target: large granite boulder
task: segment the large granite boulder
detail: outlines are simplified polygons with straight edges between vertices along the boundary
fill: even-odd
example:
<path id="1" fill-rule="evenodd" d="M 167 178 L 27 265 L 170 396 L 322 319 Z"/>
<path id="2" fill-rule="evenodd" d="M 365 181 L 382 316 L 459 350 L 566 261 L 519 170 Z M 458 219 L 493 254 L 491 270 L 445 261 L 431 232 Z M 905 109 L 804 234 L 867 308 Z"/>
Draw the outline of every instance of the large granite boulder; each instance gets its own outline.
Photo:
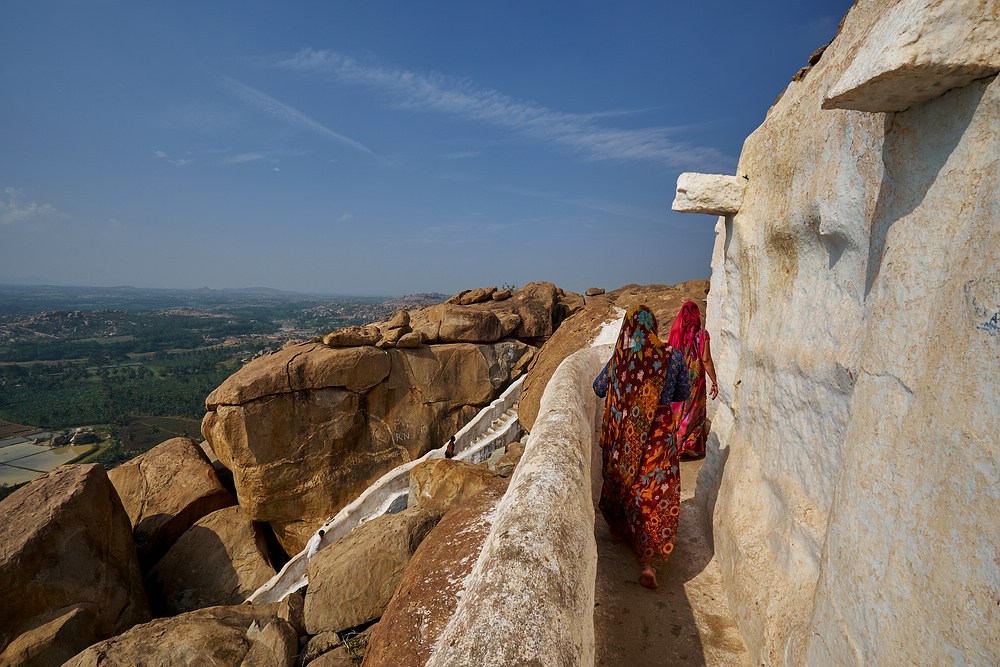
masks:
<path id="1" fill-rule="evenodd" d="M 153 568 L 148 578 L 148 588 L 154 611 L 161 615 L 174 615 L 205 607 L 240 604 L 254 591 L 276 574 L 268 559 L 266 542 L 262 533 L 237 505 L 213 512 L 199 520 L 181 536 Z"/>
<path id="2" fill-rule="evenodd" d="M 0 606 L 0 664 L 35 665 L 59 664 L 92 643 L 119 633 L 150 618 L 137 560 L 130 521 L 104 469 L 99 464 L 62 466 L 12 493 L 0 503 L 0 594 L 5 603 Z"/>
<path id="3" fill-rule="evenodd" d="M 536 349 L 519 341 L 507 340 L 490 345 L 442 344 L 409 349 L 345 348 L 334 349 L 315 343 L 293 346 L 249 363 L 208 397 L 208 412 L 203 423 L 203 433 L 222 462 L 233 471 L 242 508 L 252 520 L 270 523 L 286 552 L 299 552 L 316 528 L 388 470 L 436 448 L 524 372 Z"/>
<path id="4" fill-rule="evenodd" d="M 175 438 L 164 442 L 145 453 L 112 470 L 108 474 L 132 522 L 137 553 L 144 571 L 148 571 L 180 536 L 199 519 L 216 510 L 236 504 L 235 500 L 219 479 L 203 450 L 189 438 Z"/>
<path id="5" fill-rule="evenodd" d="M 480 492 L 487 487 L 498 482 L 499 477 L 485 467 L 458 460 L 440 459 L 427 460 L 417 465 L 411 470 L 408 507 L 423 507 L 445 512 L 455 505 Z"/>
<path id="6" fill-rule="evenodd" d="M 523 427 L 530 431 L 535 421 L 541 396 L 549 380 L 561 362 L 571 354 L 583 347 L 589 346 L 604 323 L 620 320 L 625 311 L 634 305 L 645 304 L 653 311 L 657 318 L 659 331 L 665 339 L 673 320 L 684 302 L 690 300 L 698 304 L 704 316 L 708 289 L 708 280 L 693 280 L 673 286 L 661 285 L 628 285 L 608 293 L 589 297 L 585 306 L 563 322 L 534 358 L 524 382 L 518 404 L 518 418 Z"/>
<path id="7" fill-rule="evenodd" d="M 95 637 L 94 627 L 98 625 L 99 610 L 96 605 L 88 602 L 80 602 L 33 618 L 24 631 L 10 642 L 0 656 L 0 665 L 23 667 L 47 667 L 51 665 L 60 665 L 90 643 L 105 637 Z"/>
<path id="8" fill-rule="evenodd" d="M 269 622 L 257 633 L 250 633 L 252 640 L 251 645 L 239 667 L 291 667 L 296 664 L 299 646 L 298 637 L 292 625 L 280 618 L 275 618 Z"/>
<path id="9" fill-rule="evenodd" d="M 411 328 L 424 334 L 430 341 L 450 343 L 461 342 L 480 343 L 491 343 L 499 340 L 511 331 L 505 331 L 500 321 L 494 313 L 489 310 L 450 304 L 441 304 L 427 309 L 419 319 L 412 320 Z"/>
<path id="10" fill-rule="evenodd" d="M 328 333 L 323 339 L 323 343 L 328 346 L 334 348 L 362 346 L 374 346 L 380 338 L 381 332 L 378 327 L 370 326 L 350 326 Z"/>
<path id="11" fill-rule="evenodd" d="M 386 515 L 363 524 L 313 556 L 308 563 L 309 583 L 305 603 L 306 630 L 312 635 L 327 631 L 339 632 L 379 618 L 392 597 L 407 564 L 420 543 L 441 518 L 441 512 L 423 508 L 411 508 L 397 514 Z"/>
<path id="12" fill-rule="evenodd" d="M 432 648 L 454 612 L 462 590 L 462 584 L 474 566 L 491 527 L 489 517 L 493 514 L 507 486 L 501 483 L 493 485 L 451 509 L 420 545 L 407 566 L 395 594 L 383 613 L 381 620 L 373 627 L 363 665 L 391 665 L 421 667 L 426 664 Z"/>
<path id="13" fill-rule="evenodd" d="M 77 654 L 65 663 L 63 667 L 172 667 L 176 665 L 240 665 L 253 646 L 255 631 L 248 632 L 252 625 L 263 630 L 272 622 L 281 620 L 278 615 L 279 605 L 244 605 L 211 607 L 168 618 L 158 619 L 135 627 L 124 633 L 97 643 Z"/>
<path id="14" fill-rule="evenodd" d="M 548 282 L 533 282 L 511 294 L 507 291 L 500 299 L 492 299 L 497 292 L 484 291 L 480 294 L 473 291 L 460 293 L 444 304 L 411 313 L 410 328 L 424 334 L 428 341 L 494 341 L 504 337 L 511 337 L 536 346 L 542 345 L 566 317 L 583 307 L 583 296 L 565 292 Z"/>

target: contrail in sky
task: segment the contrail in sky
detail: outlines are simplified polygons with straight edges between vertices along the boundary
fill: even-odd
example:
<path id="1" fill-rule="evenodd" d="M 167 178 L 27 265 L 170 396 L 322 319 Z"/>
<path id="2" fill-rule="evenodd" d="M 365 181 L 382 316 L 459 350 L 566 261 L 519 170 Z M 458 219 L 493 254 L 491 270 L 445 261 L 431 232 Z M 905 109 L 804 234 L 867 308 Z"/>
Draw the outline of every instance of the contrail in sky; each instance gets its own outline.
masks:
<path id="1" fill-rule="evenodd" d="M 336 132 L 294 108 L 281 102 L 250 86 L 229 77 L 223 77 L 222 82 L 225 88 L 237 98 L 260 111 L 326 137 L 342 143 L 365 153 L 375 156 L 374 152 L 366 146 L 355 140 Z"/>

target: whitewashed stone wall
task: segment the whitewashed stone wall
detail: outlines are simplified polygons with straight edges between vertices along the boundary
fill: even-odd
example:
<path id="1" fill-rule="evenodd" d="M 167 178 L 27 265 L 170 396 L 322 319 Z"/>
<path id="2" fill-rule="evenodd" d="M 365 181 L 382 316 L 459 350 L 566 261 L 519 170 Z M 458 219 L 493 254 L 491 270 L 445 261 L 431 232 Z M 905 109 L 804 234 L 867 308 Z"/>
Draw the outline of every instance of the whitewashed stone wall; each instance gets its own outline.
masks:
<path id="1" fill-rule="evenodd" d="M 718 223 L 707 319 L 720 381 L 708 461 L 699 480 L 699 497 L 715 498 L 714 533 L 730 601 L 750 650 L 761 665 L 1000 665 L 1000 172 L 1000 82 L 987 57 L 970 67 L 947 59 L 962 52 L 999 53 L 1000 5 L 997 1 L 912 2 L 859 1 L 849 13 L 837 38 L 805 78 L 792 84 L 745 145 L 736 176 L 747 179 L 740 210 Z M 855 65 L 855 57 L 875 49 L 891 72 Z M 927 96 L 933 73 L 960 86 Z M 853 92 L 831 103 L 827 96 L 837 83 Z M 914 64 L 915 85 L 907 89 L 905 60 Z M 866 80 L 878 94 L 865 101 Z M 903 111 L 870 108 L 883 102 Z M 904 58 L 886 52 L 909 48 Z"/>
<path id="2" fill-rule="evenodd" d="M 475 566 L 465 582 L 458 607 L 435 646 L 427 667 L 501 667 L 516 666 L 587 667 L 594 664 L 594 631 L 593 616 L 597 562 L 593 503 L 591 498 L 590 459 L 595 423 L 594 399 L 591 384 L 613 350 L 604 346 L 581 349 L 563 361 L 551 378 L 541 399 L 538 415 L 508 489 L 493 518 L 492 527 Z"/>

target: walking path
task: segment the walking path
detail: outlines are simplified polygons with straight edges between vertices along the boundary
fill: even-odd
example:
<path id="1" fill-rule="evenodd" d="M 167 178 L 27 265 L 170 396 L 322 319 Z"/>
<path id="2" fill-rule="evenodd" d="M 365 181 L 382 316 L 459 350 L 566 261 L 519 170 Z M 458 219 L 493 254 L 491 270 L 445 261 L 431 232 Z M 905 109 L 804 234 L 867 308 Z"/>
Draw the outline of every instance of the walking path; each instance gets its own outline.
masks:
<path id="1" fill-rule="evenodd" d="M 659 589 L 646 589 L 638 583 L 640 569 L 631 548 L 625 543 L 613 543 L 607 526 L 597 507 L 601 487 L 601 453 L 598 445 L 599 417 L 592 455 L 592 495 L 595 508 L 595 534 L 598 550 L 598 569 L 595 596 L 595 665 L 610 667 L 682 666 L 727 667 L 751 667 L 751 661 L 726 603 L 719 566 L 713 556 L 713 546 L 702 528 L 708 525 L 694 499 L 695 482 L 703 461 L 681 461 L 681 513 L 675 549 L 665 571 L 658 572 Z"/>

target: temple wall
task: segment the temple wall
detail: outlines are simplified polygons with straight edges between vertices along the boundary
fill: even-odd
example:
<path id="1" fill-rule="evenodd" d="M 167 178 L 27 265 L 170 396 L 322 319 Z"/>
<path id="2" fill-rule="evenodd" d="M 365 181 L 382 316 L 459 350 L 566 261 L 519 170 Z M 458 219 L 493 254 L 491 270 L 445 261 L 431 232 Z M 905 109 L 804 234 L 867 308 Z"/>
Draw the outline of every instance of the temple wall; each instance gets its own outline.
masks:
<path id="1" fill-rule="evenodd" d="M 857 2 L 819 62 L 788 89 L 745 143 L 736 176 L 744 180 L 740 209 L 719 219 L 707 316 L 720 383 L 720 397 L 712 408 L 713 432 L 698 496 L 713 499 L 716 555 L 723 568 L 731 607 L 752 653 L 762 665 L 1000 664 L 1000 511 L 1000 233 L 1000 81 L 1000 2 Z"/>

